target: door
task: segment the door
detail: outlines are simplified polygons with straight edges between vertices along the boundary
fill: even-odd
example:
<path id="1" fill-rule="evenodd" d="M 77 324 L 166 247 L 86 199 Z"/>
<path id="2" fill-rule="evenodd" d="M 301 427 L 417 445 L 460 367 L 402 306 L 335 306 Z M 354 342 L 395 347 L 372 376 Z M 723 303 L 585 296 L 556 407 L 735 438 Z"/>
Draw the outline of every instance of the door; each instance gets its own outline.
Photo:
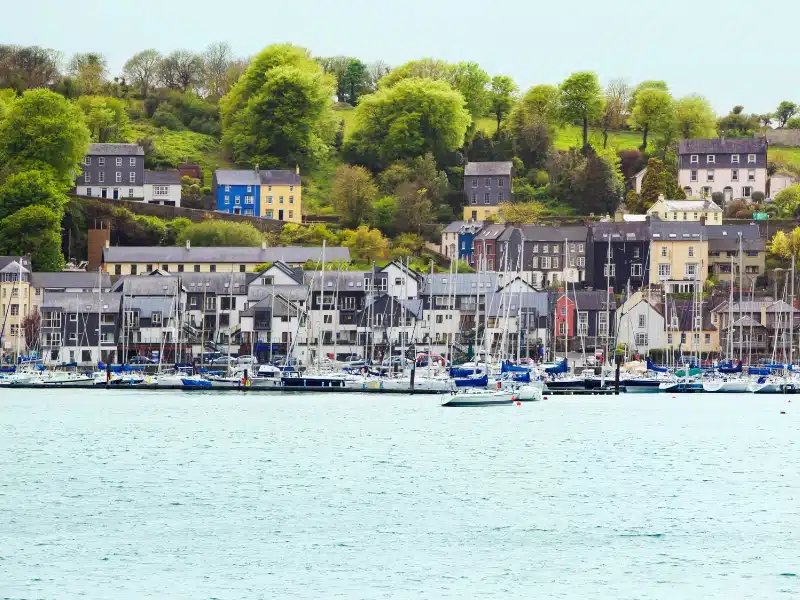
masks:
<path id="1" fill-rule="evenodd" d="M 278 220 L 283 221 L 284 219 L 284 212 L 282 209 L 278 211 Z"/>
<path id="2" fill-rule="evenodd" d="M 107 188 L 102 188 L 101 191 L 101 197 L 103 198 L 107 198 Z"/>
<path id="3" fill-rule="evenodd" d="M 723 192 L 724 194 L 724 201 L 726 204 L 732 200 L 732 197 L 733 191 L 731 187 L 725 187 Z"/>
<path id="4" fill-rule="evenodd" d="M 113 199 L 117 200 L 118 198 L 119 200 L 119 190 L 118 188 L 114 188 L 113 193 Z"/>

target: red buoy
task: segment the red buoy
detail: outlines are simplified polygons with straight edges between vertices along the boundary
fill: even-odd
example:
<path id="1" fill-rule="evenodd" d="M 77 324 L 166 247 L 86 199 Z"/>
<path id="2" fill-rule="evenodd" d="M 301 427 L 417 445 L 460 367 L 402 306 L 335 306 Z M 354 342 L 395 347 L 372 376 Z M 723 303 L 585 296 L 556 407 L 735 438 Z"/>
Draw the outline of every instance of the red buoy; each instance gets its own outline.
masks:
<path id="1" fill-rule="evenodd" d="M 516 406 L 520 406 L 522 405 L 521 401 L 516 401 Z"/>

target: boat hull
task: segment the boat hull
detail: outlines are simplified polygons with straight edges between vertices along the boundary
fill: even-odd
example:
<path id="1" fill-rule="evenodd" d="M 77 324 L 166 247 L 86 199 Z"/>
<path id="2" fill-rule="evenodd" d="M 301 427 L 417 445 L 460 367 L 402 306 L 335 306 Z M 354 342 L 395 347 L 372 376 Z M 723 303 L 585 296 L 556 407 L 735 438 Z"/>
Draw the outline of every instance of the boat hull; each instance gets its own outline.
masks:
<path id="1" fill-rule="evenodd" d="M 515 401 L 513 392 L 495 392 L 493 393 L 461 394 L 454 394 L 441 404 L 445 407 L 480 407 L 493 406 L 512 405 Z"/>

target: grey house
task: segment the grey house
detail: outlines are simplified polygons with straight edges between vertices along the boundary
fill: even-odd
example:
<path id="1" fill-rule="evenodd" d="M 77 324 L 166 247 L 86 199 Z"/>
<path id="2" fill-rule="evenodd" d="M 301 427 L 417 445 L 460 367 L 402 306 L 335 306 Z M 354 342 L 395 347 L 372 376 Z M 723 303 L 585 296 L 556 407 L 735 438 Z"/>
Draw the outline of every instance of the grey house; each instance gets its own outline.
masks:
<path id="1" fill-rule="evenodd" d="M 765 139 L 722 139 L 700 139 L 682 140 L 679 144 L 678 156 L 679 166 L 678 180 L 688 198 L 697 197 L 710 197 L 713 192 L 721 192 L 725 202 L 735 199 L 750 200 L 756 191 L 766 194 L 768 145 Z"/>
<path id="2" fill-rule="evenodd" d="M 95 143 L 89 145 L 89 150 L 83 161 L 82 172 L 75 180 L 76 194 L 81 196 L 119 199 L 123 198 L 144 199 L 144 149 L 137 144 L 117 143 L 110 144 L 106 143 L 100 144 Z"/>
<path id="3" fill-rule="evenodd" d="M 473 162 L 466 164 L 464 172 L 464 191 L 467 201 L 464 211 L 464 220 L 482 220 L 497 214 L 500 205 L 511 200 L 512 188 L 512 164 L 509 160 L 504 162 Z"/>

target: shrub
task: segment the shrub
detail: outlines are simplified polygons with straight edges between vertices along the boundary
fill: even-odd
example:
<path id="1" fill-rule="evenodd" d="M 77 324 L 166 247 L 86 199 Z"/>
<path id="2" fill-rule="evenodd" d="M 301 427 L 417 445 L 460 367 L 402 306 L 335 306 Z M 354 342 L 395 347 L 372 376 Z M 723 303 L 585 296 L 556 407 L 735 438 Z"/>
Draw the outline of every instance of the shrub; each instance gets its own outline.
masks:
<path id="1" fill-rule="evenodd" d="M 169 105 L 163 104 L 158 107 L 153 116 L 153 122 L 158 126 L 177 131 L 184 129 L 183 124 L 173 109 Z"/>
<path id="2" fill-rule="evenodd" d="M 765 199 L 765 195 L 763 192 L 759 191 L 755 191 L 752 195 L 752 201 L 757 204 L 759 204 L 763 203 Z"/>

